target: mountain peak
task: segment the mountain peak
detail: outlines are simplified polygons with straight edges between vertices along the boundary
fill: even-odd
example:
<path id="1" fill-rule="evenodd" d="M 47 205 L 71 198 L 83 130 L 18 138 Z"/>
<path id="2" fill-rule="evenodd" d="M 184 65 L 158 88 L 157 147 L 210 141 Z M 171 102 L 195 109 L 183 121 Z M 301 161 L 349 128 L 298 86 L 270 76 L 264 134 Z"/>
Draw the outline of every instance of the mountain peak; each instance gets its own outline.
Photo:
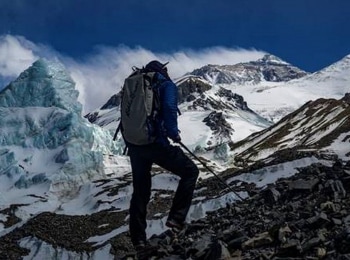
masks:
<path id="1" fill-rule="evenodd" d="M 260 59 L 255 62 L 258 63 L 266 64 L 280 65 L 290 65 L 290 64 L 284 61 L 278 57 L 271 54 L 266 54 Z"/>
<path id="2" fill-rule="evenodd" d="M 28 78 L 32 79 L 45 78 L 52 78 L 58 80 L 62 80 L 67 81 L 73 83 L 73 81 L 63 64 L 58 61 L 54 61 L 48 60 L 44 58 L 40 58 L 31 65 L 33 66 L 30 67 L 19 75 L 19 76 L 15 81 L 27 80 Z"/>

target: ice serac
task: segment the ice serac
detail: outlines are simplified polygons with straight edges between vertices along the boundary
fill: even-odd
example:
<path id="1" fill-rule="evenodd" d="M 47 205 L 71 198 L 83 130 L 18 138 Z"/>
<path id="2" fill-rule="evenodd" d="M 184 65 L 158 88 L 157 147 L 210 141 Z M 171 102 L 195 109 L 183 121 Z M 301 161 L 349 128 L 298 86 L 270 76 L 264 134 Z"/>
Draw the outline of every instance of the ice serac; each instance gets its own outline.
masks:
<path id="1" fill-rule="evenodd" d="M 19 77 L 0 93 L 0 107 L 57 107 L 77 114 L 81 114 L 82 106 L 77 100 L 79 92 L 75 88 L 75 84 L 63 65 L 58 62 L 50 62 L 44 59 L 41 59 L 37 61 L 29 68 L 20 74 Z"/>
<path id="2" fill-rule="evenodd" d="M 74 185 L 78 186 L 88 180 L 99 178 L 104 174 L 103 159 L 103 153 L 110 153 L 113 149 L 112 139 L 109 133 L 90 123 L 81 116 L 82 106 L 77 100 L 79 92 L 75 89 L 75 84 L 63 65 L 59 62 L 40 59 L 0 92 L 0 176 L 7 176 L 19 188 L 25 188 L 38 183 L 49 183 L 52 190 L 60 190 L 70 188 Z"/>

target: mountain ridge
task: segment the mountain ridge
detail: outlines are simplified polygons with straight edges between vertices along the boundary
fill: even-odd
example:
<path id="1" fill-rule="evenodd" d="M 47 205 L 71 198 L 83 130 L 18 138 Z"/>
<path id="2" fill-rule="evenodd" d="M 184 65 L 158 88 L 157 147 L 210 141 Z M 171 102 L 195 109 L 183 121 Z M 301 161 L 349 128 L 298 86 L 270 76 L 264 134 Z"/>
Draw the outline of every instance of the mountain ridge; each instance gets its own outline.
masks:
<path id="1" fill-rule="evenodd" d="M 258 60 L 244 63 L 240 63 L 232 65 L 208 65 L 188 73 L 188 75 L 192 75 L 201 77 L 213 84 L 257 84 L 264 81 L 273 82 L 287 81 L 303 77 L 308 74 L 300 69 L 284 61 L 277 57 L 267 53 L 264 57 Z"/>
<path id="2" fill-rule="evenodd" d="M 297 110 L 283 118 L 279 122 L 268 128 L 260 132 L 254 134 L 231 147 L 235 158 L 240 161 L 243 161 L 249 165 L 250 158 L 256 158 L 251 160 L 271 160 L 274 156 L 275 152 L 281 153 L 282 149 L 311 150 L 320 151 L 332 149 L 332 145 L 338 138 L 340 143 L 344 142 L 342 149 L 346 147 L 346 142 L 349 142 L 350 134 L 345 134 L 350 132 L 350 107 L 347 101 L 349 94 L 346 94 L 341 100 L 331 99 L 319 99 L 314 101 L 310 101 Z M 350 153 L 342 154 L 344 158 L 349 157 Z M 258 156 L 260 152 L 263 156 Z M 342 152 L 338 151 L 338 154 Z"/>

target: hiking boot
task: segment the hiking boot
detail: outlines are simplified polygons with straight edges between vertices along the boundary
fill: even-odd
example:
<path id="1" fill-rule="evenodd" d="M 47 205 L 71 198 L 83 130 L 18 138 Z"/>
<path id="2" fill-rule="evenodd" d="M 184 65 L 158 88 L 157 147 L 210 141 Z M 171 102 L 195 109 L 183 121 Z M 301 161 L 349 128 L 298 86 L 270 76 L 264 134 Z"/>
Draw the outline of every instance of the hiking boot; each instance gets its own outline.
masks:
<path id="1" fill-rule="evenodd" d="M 183 222 L 179 222 L 173 219 L 169 219 L 167 220 L 165 225 L 175 231 L 181 231 L 184 227 L 185 226 Z"/>
<path id="2" fill-rule="evenodd" d="M 134 247 L 136 251 L 137 260 L 138 259 L 147 259 L 146 248 L 147 250 L 146 245 L 146 241 L 140 240 L 142 241 L 138 241 L 135 245 L 134 243 Z"/>
<path id="3" fill-rule="evenodd" d="M 150 257 L 156 255 L 157 253 L 158 248 L 155 246 L 150 245 L 147 241 L 141 240 L 134 244 L 134 247 L 136 251 L 136 255 L 138 260 L 150 259 Z"/>
<path id="4" fill-rule="evenodd" d="M 141 251 L 145 249 L 146 247 L 146 241 L 141 240 L 137 242 L 134 246 L 135 250 L 137 251 Z"/>

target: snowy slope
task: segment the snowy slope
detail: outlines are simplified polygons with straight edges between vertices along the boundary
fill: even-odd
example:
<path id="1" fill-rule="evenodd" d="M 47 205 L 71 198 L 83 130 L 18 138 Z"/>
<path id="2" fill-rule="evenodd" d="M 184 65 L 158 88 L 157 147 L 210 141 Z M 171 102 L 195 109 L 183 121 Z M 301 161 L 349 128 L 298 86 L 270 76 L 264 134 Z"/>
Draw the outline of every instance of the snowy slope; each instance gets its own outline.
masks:
<path id="1" fill-rule="evenodd" d="M 241 85 L 233 84 L 224 86 L 243 96 L 251 108 L 260 115 L 271 121 L 276 122 L 286 115 L 292 112 L 311 100 L 315 100 L 319 98 L 331 98 L 340 99 L 345 93 L 349 92 L 350 86 L 350 54 L 341 60 L 320 71 L 303 77 L 299 79 L 292 80 L 287 82 L 280 82 L 276 83 L 272 82 L 262 82 L 256 85 Z"/>
<path id="2" fill-rule="evenodd" d="M 277 123 L 263 131 L 252 135 L 233 146 L 232 156 L 238 161 L 243 161 L 247 164 L 263 160 L 265 161 L 272 160 L 280 155 L 284 150 L 289 151 L 315 151 L 333 154 L 339 158 L 346 161 L 350 159 L 350 103 L 344 98 L 339 100 L 331 99 L 318 99 L 307 103 L 297 110 L 283 118 Z"/>

